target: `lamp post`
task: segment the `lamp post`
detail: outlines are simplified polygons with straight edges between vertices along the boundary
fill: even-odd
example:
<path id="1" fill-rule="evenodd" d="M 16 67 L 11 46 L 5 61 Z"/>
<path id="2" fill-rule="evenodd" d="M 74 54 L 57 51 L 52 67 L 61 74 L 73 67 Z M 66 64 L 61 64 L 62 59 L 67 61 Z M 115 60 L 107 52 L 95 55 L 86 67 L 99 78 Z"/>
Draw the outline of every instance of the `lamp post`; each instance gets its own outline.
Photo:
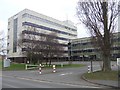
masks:
<path id="1" fill-rule="evenodd" d="M 93 68 L 92 59 L 91 62 L 91 72 L 93 72 Z"/>
<path id="2" fill-rule="evenodd" d="M 72 64 L 73 57 L 72 50 L 72 42 L 70 45 L 70 53 L 71 59 L 69 60 L 71 60 L 70 64 Z"/>
<path id="3" fill-rule="evenodd" d="M 69 64 L 73 63 L 71 61 L 71 43 L 69 39 L 68 48 L 68 54 Z"/>
<path id="4" fill-rule="evenodd" d="M 93 62 L 92 64 L 93 55 L 92 55 L 88 58 L 90 59 L 91 67 L 91 72 L 93 72 Z"/>

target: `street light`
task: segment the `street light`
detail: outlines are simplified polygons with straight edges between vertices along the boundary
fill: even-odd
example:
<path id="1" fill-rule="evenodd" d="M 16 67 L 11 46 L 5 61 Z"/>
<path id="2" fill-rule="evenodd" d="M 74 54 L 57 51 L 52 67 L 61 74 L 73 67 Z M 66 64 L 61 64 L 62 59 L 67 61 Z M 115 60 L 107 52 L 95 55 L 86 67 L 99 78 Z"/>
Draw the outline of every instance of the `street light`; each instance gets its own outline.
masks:
<path id="1" fill-rule="evenodd" d="M 92 60 L 90 57 L 91 61 L 90 59 L 91 63 L 91 72 L 93 72 L 93 66 L 92 61 L 93 57 L 92 55 Z"/>
<path id="2" fill-rule="evenodd" d="M 68 48 L 68 54 L 69 64 L 71 64 L 71 43 L 69 39 Z"/>

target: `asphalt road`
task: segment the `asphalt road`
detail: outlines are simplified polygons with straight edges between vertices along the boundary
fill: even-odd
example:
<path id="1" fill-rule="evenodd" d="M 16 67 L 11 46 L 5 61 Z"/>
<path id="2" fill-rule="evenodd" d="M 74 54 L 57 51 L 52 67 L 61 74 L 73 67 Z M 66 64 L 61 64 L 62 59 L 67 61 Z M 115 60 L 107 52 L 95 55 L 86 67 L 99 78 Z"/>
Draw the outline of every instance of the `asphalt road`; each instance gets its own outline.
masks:
<path id="1" fill-rule="evenodd" d="M 38 80 L 34 80 L 23 78 L 18 78 L 10 77 L 6 77 L 5 79 L 4 77 L 2 88 L 80 88 L 80 86 L 78 85 L 76 85 L 64 84 L 60 83 L 50 82 Z"/>
<path id="2" fill-rule="evenodd" d="M 98 85 L 90 83 L 89 83 L 81 79 L 81 75 L 86 72 L 87 72 L 87 66 L 79 68 L 74 68 L 56 69 L 57 72 L 53 73 L 52 70 L 53 69 L 46 70 L 42 70 L 42 74 L 40 75 L 38 71 L 38 70 L 19 71 L 3 71 L 2 74 L 2 87 L 5 88 L 105 88 L 107 87 Z M 94 71 L 96 68 L 96 70 L 100 68 L 99 64 L 95 62 L 93 62 L 94 66 Z M 89 61 L 88 63 L 85 64 L 90 65 Z"/>
<path id="3" fill-rule="evenodd" d="M 10 73 L 9 74 L 11 73 L 11 75 L 5 75 L 4 73 L 4 75 L 2 81 L 2 87 L 5 88 L 98 88 L 101 86 L 94 85 L 84 81 L 80 79 L 80 78 L 79 74 L 76 74 L 75 72 L 75 75 L 73 71 L 72 73 L 70 69 L 69 72 L 63 72 L 49 73 L 45 73 L 41 75 L 38 75 L 40 74 L 36 71 L 16 71 L 12 72 L 13 71 L 9 72 Z M 22 74 L 24 76 L 21 76 Z M 6 73 L 7 74 L 8 72 Z M 21 75 L 20 74 L 21 72 Z M 13 75 L 14 74 L 16 75 Z M 18 74 L 20 75 L 17 75 Z"/>

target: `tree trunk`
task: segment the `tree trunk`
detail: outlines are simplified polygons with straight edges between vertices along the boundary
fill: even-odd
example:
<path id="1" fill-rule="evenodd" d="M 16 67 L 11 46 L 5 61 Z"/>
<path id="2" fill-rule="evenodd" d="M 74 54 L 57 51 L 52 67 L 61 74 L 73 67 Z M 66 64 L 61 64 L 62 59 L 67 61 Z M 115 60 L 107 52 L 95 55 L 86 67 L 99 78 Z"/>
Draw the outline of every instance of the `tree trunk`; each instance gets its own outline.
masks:
<path id="1" fill-rule="evenodd" d="M 51 64 L 51 58 L 49 61 L 49 67 Z"/>
<path id="2" fill-rule="evenodd" d="M 111 71 L 111 61 L 109 56 L 104 56 L 103 54 L 103 64 L 102 71 L 108 72 L 106 71 Z"/>
<path id="3" fill-rule="evenodd" d="M 103 14 L 103 18 L 104 22 L 103 21 L 104 27 L 104 36 L 103 41 L 104 45 L 103 48 L 101 48 L 103 52 L 103 56 L 102 54 L 103 58 L 103 71 L 110 71 L 111 70 L 111 66 L 110 61 L 111 63 L 110 56 L 110 51 L 111 47 L 110 40 L 110 31 L 108 29 L 108 13 L 107 15 L 108 11 L 108 3 L 107 2 L 103 2 L 102 5 Z"/>
<path id="4" fill-rule="evenodd" d="M 70 56 L 68 64 L 71 65 L 72 63 L 71 58 Z"/>
<path id="5" fill-rule="evenodd" d="M 39 64 L 43 64 L 42 63 L 43 58 L 41 58 L 37 61 L 39 61 Z"/>
<path id="6" fill-rule="evenodd" d="M 46 61 L 46 65 L 47 65 L 48 59 L 47 57 Z"/>

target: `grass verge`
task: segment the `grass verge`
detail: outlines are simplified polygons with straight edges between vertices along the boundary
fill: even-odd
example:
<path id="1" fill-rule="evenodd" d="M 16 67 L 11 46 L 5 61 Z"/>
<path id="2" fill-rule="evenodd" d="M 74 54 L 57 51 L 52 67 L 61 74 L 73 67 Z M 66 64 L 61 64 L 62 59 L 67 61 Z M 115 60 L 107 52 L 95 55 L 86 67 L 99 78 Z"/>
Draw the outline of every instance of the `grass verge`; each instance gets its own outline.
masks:
<path id="1" fill-rule="evenodd" d="M 61 67 L 61 65 L 60 64 L 55 66 L 58 68 L 72 68 L 81 67 L 86 66 L 83 64 L 64 64 L 63 67 Z"/>
<path id="2" fill-rule="evenodd" d="M 5 70 L 25 70 L 25 64 L 13 63 L 11 63 L 10 67 L 8 67 L 2 68 L 3 72 Z"/>
<path id="3" fill-rule="evenodd" d="M 93 80 L 112 80 L 117 81 L 118 79 L 118 71 L 108 71 L 110 72 L 96 71 L 98 72 L 89 73 L 85 73 L 84 76 L 86 79 Z"/>
<path id="4" fill-rule="evenodd" d="M 11 63 L 10 67 L 2 68 L 3 72 L 5 70 L 25 70 L 25 64 L 13 63 Z M 74 64 L 68 65 L 70 64 L 65 64 L 61 67 L 61 64 L 59 64 L 55 66 L 57 67 L 55 68 L 73 68 L 82 67 L 86 65 L 80 64 Z M 48 69 L 52 68 L 52 64 L 51 66 L 46 65 L 48 66 L 44 65 L 44 68 Z"/>
<path id="5" fill-rule="evenodd" d="M 0 71 L 2 68 L 2 60 L 0 60 Z"/>
<path id="6" fill-rule="evenodd" d="M 56 68 L 74 68 L 86 66 L 83 64 L 66 64 L 60 65 L 62 64 L 56 64 Z M 52 65 L 49 66 L 47 65 L 48 66 L 44 65 L 44 68 L 52 68 Z"/>

